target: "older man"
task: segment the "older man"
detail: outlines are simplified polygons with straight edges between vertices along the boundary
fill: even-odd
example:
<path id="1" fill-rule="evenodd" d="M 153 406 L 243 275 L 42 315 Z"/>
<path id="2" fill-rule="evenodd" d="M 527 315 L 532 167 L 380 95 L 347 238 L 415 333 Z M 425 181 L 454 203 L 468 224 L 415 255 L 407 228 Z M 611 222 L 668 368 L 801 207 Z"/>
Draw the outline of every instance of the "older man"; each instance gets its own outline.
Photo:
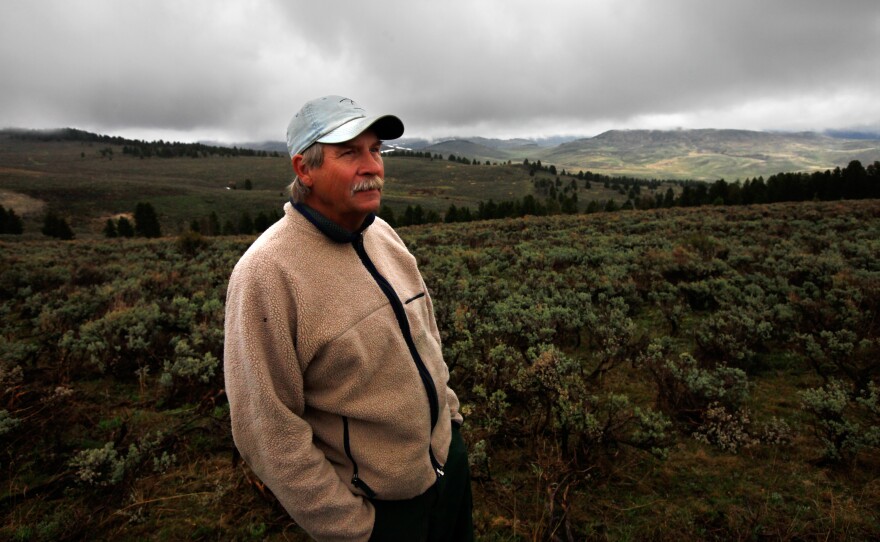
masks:
<path id="1" fill-rule="evenodd" d="M 392 228 L 377 216 L 385 174 L 381 153 L 382 140 L 399 138 L 405 129 L 396 115 L 370 116 L 352 100 L 335 95 L 308 101 L 288 125 L 287 143 L 295 176 L 284 217 L 262 234 L 237 263 L 228 286 L 225 331 L 225 377 L 235 443 L 245 460 L 302 528 L 317 540 L 472 540 L 470 485 L 466 452 L 457 428 L 462 423 L 458 399 L 448 385 L 448 370 L 444 361 L 430 297 L 415 260 Z"/>

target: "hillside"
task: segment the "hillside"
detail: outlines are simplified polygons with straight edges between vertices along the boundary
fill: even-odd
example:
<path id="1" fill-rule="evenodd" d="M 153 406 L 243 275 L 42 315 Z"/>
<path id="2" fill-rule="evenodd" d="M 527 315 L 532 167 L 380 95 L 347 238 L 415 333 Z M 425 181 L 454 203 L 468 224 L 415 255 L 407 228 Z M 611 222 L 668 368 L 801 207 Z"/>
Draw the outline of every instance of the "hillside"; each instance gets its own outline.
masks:
<path id="1" fill-rule="evenodd" d="M 695 178 L 736 180 L 759 174 L 769 177 L 779 172 L 844 168 L 852 158 L 871 165 L 880 155 L 874 140 L 844 140 L 813 134 L 778 134 L 725 130 L 693 130 L 674 132 L 646 131 L 610 131 L 594 138 L 566 142 L 554 147 L 524 146 L 525 140 L 500 141 L 487 139 L 447 141 L 424 148 L 431 155 L 476 159 L 479 165 L 422 157 L 385 155 L 387 185 L 382 201 L 399 217 L 410 205 L 442 217 L 451 205 L 476 209 L 480 201 L 515 201 L 531 195 L 537 198 L 577 196 L 576 208 L 585 212 L 594 200 L 601 209 L 609 199 L 621 205 L 630 197 L 640 205 L 663 197 L 670 187 L 677 195 L 682 188 L 671 183 L 644 183 L 647 190 L 633 194 L 615 184 L 568 177 L 557 180 L 555 171 L 627 174 L 633 177 L 664 179 L 688 178 L 688 172 L 701 171 Z M 216 212 L 221 223 L 238 221 L 245 213 L 253 217 L 278 213 L 286 200 L 291 171 L 286 154 L 257 150 L 168 143 L 142 143 L 70 130 L 65 133 L 35 134 L 33 138 L 0 131 L 0 204 L 13 210 L 24 219 L 26 234 L 38 235 L 44 213 L 51 210 L 65 217 L 78 236 L 100 236 L 107 219 L 131 213 L 138 202 L 149 201 L 156 209 L 165 234 L 175 234 Z M 544 163 L 531 174 L 521 163 L 526 159 Z M 809 199 L 818 194 L 814 188 L 805 198 Z"/>
<path id="2" fill-rule="evenodd" d="M 843 167 L 853 160 L 870 163 L 880 158 L 880 139 L 830 137 L 815 133 L 774 133 L 753 131 L 704 129 L 667 131 L 651 130 L 611 130 L 595 137 L 568 141 L 552 146 L 526 145 L 523 140 L 504 141 L 476 138 L 444 141 L 434 152 L 451 152 L 457 155 L 482 160 L 538 160 L 568 171 L 589 171 L 606 175 L 667 179 L 688 179 L 712 181 L 723 178 L 729 181 L 796 171 L 809 172 Z"/>
<path id="3" fill-rule="evenodd" d="M 808 172 L 842 167 L 855 159 L 869 164 L 880 157 L 880 140 L 855 140 L 834 138 L 813 133 L 786 134 L 735 130 L 697 130 L 663 131 L 644 130 L 620 131 L 608 131 L 593 138 L 576 140 L 545 151 L 536 157 L 546 162 L 569 169 L 583 169 L 597 172 L 660 178 L 713 180 L 723 178 L 730 180 L 767 176 L 781 172 L 803 171 Z"/>
<path id="4" fill-rule="evenodd" d="M 880 200 L 665 209 L 623 213 L 525 218 L 398 228 L 418 262 L 431 295 L 452 386 L 460 401 L 472 470 L 477 541 L 720 540 L 877 540 L 880 535 L 880 395 L 878 387 L 880 283 L 877 279 Z M 223 373 L 224 302 L 229 273 L 254 236 L 222 236 L 184 244 L 178 239 L 0 240 L 0 452 L 3 458 L 0 519 L 1 540 L 230 540 L 305 541 L 309 539 L 234 451 Z"/>
<path id="5" fill-rule="evenodd" d="M 430 145 L 421 150 L 445 156 L 450 154 L 471 159 L 476 159 L 482 162 L 486 160 L 494 161 L 507 160 L 508 154 L 503 147 L 498 148 L 494 148 L 481 143 L 477 143 L 467 140 L 452 140 Z"/>
<path id="6" fill-rule="evenodd" d="M 141 158 L 124 152 L 124 142 L 105 142 L 98 140 L 20 139 L 0 134 L 0 205 L 14 209 L 25 221 L 25 231 L 38 236 L 44 211 L 51 210 L 65 216 L 78 236 L 100 236 L 106 220 L 131 213 L 138 202 L 148 201 L 156 208 L 164 233 L 174 235 L 195 221 L 216 212 L 222 222 L 228 219 L 235 221 L 245 212 L 254 217 L 260 213 L 279 212 L 287 198 L 286 188 L 292 176 L 287 156 L 183 156 L 168 158 Z M 386 156 L 385 161 L 387 182 L 383 200 L 398 216 L 409 206 L 419 205 L 442 216 L 451 205 L 476 209 L 480 201 L 510 201 L 534 194 L 533 181 L 550 179 L 549 174 L 539 173 L 533 177 L 520 164 L 470 165 L 444 160 Z M 624 202 L 626 195 L 596 183 L 590 190 L 580 189 L 581 207 L 591 200 Z M 249 180 L 252 190 L 243 189 Z"/>
<path id="7" fill-rule="evenodd" d="M 796 171 L 808 172 L 845 167 L 852 159 L 867 164 L 880 159 L 880 136 L 872 133 L 846 132 L 832 132 L 821 134 L 813 132 L 786 133 L 723 129 L 667 130 L 612 130 L 591 138 L 499 139 L 478 137 L 452 138 L 436 143 L 421 139 L 405 138 L 398 142 L 402 148 L 462 157 L 493 162 L 536 160 L 555 165 L 558 169 L 590 171 L 605 175 L 668 179 L 690 179 L 712 181 L 723 178 L 729 181 Z M 283 143 L 247 146 L 258 149 L 283 149 Z"/>

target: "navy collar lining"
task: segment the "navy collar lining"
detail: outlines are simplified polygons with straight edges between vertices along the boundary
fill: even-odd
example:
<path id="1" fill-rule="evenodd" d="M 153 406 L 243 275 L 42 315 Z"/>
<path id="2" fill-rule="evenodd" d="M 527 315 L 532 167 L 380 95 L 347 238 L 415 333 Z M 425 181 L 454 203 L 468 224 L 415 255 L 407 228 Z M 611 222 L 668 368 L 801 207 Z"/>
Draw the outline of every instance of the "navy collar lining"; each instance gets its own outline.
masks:
<path id="1" fill-rule="evenodd" d="M 322 232 L 326 236 L 335 242 L 340 243 L 350 243 L 359 238 L 363 231 L 372 224 L 375 218 L 375 214 L 371 213 L 366 217 L 360 228 L 356 231 L 352 232 L 340 226 L 317 211 L 303 203 L 294 203 L 291 197 L 291 205 L 298 211 Z"/>

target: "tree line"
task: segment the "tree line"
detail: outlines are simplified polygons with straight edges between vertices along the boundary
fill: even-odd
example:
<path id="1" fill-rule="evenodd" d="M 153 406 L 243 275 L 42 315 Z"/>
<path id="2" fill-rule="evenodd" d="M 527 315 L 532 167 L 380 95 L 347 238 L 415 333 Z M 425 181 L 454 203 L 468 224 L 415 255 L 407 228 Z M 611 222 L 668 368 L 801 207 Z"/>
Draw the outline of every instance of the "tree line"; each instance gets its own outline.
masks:
<path id="1" fill-rule="evenodd" d="M 762 176 L 751 179 L 747 178 L 743 183 L 728 183 L 723 178 L 711 184 L 701 183 L 689 183 L 684 186 L 678 204 L 682 206 L 696 206 L 706 204 L 738 205 L 742 204 L 808 201 L 830 201 L 844 199 L 867 199 L 880 197 L 880 161 L 875 161 L 865 168 L 859 160 L 853 160 L 844 168 L 837 167 L 833 170 L 818 171 L 811 173 L 779 173 L 771 176 L 765 180 Z"/>
<path id="2" fill-rule="evenodd" d="M 135 141 L 123 146 L 122 154 L 140 158 L 177 158 L 181 157 L 196 158 L 213 156 L 228 157 L 277 157 L 281 155 L 276 151 L 270 151 L 240 148 L 236 146 L 231 148 L 192 143 L 166 142 L 162 140 L 152 142 Z"/>
<path id="3" fill-rule="evenodd" d="M 278 211 L 274 210 L 270 213 L 260 211 L 254 218 L 249 212 L 245 211 L 238 215 L 237 220 L 230 217 L 221 224 L 219 217 L 214 210 L 208 216 L 192 220 L 189 225 L 189 231 L 206 236 L 237 235 L 249 235 L 262 233 L 280 218 Z"/>
<path id="4" fill-rule="evenodd" d="M 676 181 L 683 185 L 678 197 L 670 187 L 663 194 L 641 195 L 641 186 L 658 187 L 660 181 L 623 177 L 619 178 L 580 172 L 569 176 L 584 180 L 584 189 L 589 189 L 591 180 L 603 182 L 606 188 L 614 188 L 628 197 L 625 202 L 591 200 L 584 209 L 584 213 L 709 205 L 742 205 L 785 202 L 880 198 L 880 161 L 875 161 L 866 168 L 856 159 L 843 168 L 811 173 L 781 173 L 771 176 L 766 180 L 762 177 L 729 183 L 722 178 L 710 184 L 702 181 Z M 442 216 L 434 210 L 426 210 L 420 205 L 409 205 L 399 216 L 389 205 L 383 205 L 378 215 L 394 227 L 444 222 L 448 223 L 520 217 L 579 213 L 578 184 L 573 178 L 565 183 L 558 177 L 553 181 L 542 178 L 533 180 L 533 188 L 543 200 L 530 194 L 513 200 L 478 202 L 476 210 L 452 204 Z M 191 221 L 189 231 L 209 236 L 222 235 L 247 235 L 262 232 L 280 218 L 276 210 L 269 214 L 261 212 L 254 218 L 247 211 L 239 215 L 237 220 L 227 219 L 222 225 L 216 213 Z M 154 208 L 148 203 L 137 203 L 134 225 L 125 217 L 107 220 L 103 232 L 106 237 L 161 237 L 161 229 Z M 45 214 L 42 234 L 61 239 L 73 239 L 74 235 L 66 220 L 51 211 Z M 23 234 L 22 221 L 13 210 L 0 207 L 0 234 Z M 527 159 L 524 164 L 549 173 L 556 170 L 554 166 L 544 167 L 539 162 L 529 165 Z M 251 184 L 247 178 L 244 188 L 249 189 Z"/>
<path id="5" fill-rule="evenodd" d="M 207 216 L 192 220 L 188 226 L 188 231 L 206 236 L 235 235 L 247 235 L 261 233 L 281 217 L 276 209 L 269 213 L 262 211 L 255 216 L 246 211 L 221 223 L 216 211 Z M 105 238 L 131 238 L 135 237 L 156 238 L 163 236 L 158 216 L 151 203 L 138 202 L 131 219 L 127 216 L 106 219 L 102 232 Z M 67 219 L 54 211 L 48 211 L 43 218 L 41 232 L 46 236 L 62 240 L 73 240 L 75 235 Z M 7 209 L 0 205 L 0 234 L 22 235 L 24 231 L 22 220 L 12 209 Z M 411 211 L 406 225 L 426 223 L 424 218 L 414 218 Z M 440 221 L 429 216 L 432 222 Z"/>
<path id="6" fill-rule="evenodd" d="M 397 215 L 389 205 L 382 205 L 378 216 L 394 227 L 438 223 L 450 223 L 509 218 L 517 218 L 529 215 L 538 216 L 546 216 L 560 214 L 577 214 L 577 198 L 568 198 L 562 204 L 555 200 L 547 199 L 543 201 L 530 194 L 520 198 L 496 202 L 492 199 L 485 201 L 480 200 L 475 211 L 467 206 L 458 206 L 451 204 L 443 216 L 433 210 L 426 210 L 420 205 L 408 205 L 402 214 Z"/>
<path id="7" fill-rule="evenodd" d="M 699 206 L 704 205 L 742 205 L 787 202 L 880 198 L 880 160 L 865 167 L 857 160 L 853 160 L 844 168 L 811 173 L 780 173 L 765 179 L 761 177 L 728 183 L 723 178 L 711 183 L 701 181 L 667 181 L 683 185 L 679 195 L 670 187 L 663 193 L 642 196 L 641 187 L 657 188 L 661 181 L 599 175 L 588 172 L 570 176 L 584 180 L 584 189 L 590 189 L 590 180 L 603 182 L 604 186 L 627 196 L 626 202 L 620 204 L 611 198 L 605 201 L 592 200 L 587 203 L 584 213 L 607 212 L 625 210 Z M 480 201 L 476 213 L 468 207 L 451 206 L 443 218 L 443 222 L 463 222 L 499 218 L 513 218 L 527 215 L 542 216 L 560 214 L 573 214 L 578 212 L 578 184 L 573 180 L 564 183 L 558 176 L 554 181 L 544 178 L 534 179 L 533 184 L 534 191 L 545 198 L 541 201 L 530 195 L 520 199 L 498 203 Z M 556 171 L 553 166 L 544 168 L 539 162 L 528 166 L 550 173 Z"/>

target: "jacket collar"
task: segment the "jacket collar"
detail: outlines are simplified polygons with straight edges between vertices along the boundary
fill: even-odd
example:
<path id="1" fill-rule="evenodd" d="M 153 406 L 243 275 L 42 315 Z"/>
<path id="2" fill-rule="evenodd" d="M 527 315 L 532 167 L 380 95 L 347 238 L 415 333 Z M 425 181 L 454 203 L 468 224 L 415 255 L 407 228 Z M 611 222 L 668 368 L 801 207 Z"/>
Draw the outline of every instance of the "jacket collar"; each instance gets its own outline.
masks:
<path id="1" fill-rule="evenodd" d="M 340 243 L 350 243 L 358 239 L 363 232 L 372 224 L 375 218 L 375 214 L 371 213 L 366 217 L 360 228 L 356 231 L 352 232 L 340 226 L 320 213 L 316 210 L 302 203 L 294 203 L 291 198 L 291 205 L 314 225 L 326 236 L 335 242 Z"/>

